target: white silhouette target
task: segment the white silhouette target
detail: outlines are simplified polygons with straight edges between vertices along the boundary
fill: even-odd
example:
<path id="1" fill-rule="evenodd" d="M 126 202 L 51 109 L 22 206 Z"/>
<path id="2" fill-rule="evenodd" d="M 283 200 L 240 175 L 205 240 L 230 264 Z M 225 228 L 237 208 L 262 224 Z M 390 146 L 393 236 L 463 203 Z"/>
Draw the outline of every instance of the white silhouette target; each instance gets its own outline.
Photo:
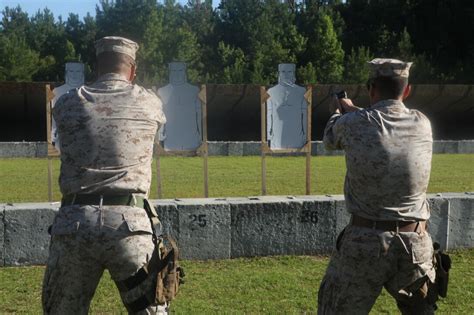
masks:
<path id="1" fill-rule="evenodd" d="M 308 104 L 305 97 L 306 89 L 295 84 L 295 64 L 279 64 L 279 83 L 267 91 L 269 98 L 267 101 L 267 138 L 270 148 L 274 150 L 283 149 L 298 149 L 303 147 L 307 141 L 308 121 L 307 123 Z"/>
<path id="2" fill-rule="evenodd" d="M 158 93 L 163 103 L 163 109 L 167 120 L 166 124 L 162 126 L 159 132 L 159 137 L 166 151 L 187 151 L 196 150 L 202 145 L 202 117 L 201 102 L 198 95 L 200 91 L 198 87 L 187 83 L 186 70 L 186 64 L 181 62 L 174 62 L 169 64 L 169 84 L 159 89 Z"/>
<path id="3" fill-rule="evenodd" d="M 55 104 L 60 97 L 68 92 L 69 90 L 81 87 L 84 83 L 84 64 L 79 62 L 69 62 L 65 64 L 65 84 L 57 87 L 53 91 L 54 97 L 51 101 L 51 109 L 54 108 Z M 57 134 L 57 130 L 55 121 L 52 117 L 51 136 L 51 142 L 54 143 L 55 148 L 59 151 L 59 140 Z"/>

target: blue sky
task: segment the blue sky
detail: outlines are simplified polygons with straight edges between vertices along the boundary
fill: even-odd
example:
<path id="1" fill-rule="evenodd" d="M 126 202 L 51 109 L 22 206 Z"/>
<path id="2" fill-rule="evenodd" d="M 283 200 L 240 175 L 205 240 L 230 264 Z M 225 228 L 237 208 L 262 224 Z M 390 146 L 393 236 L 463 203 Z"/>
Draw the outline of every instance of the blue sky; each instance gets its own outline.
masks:
<path id="1" fill-rule="evenodd" d="M 4 9 L 5 6 L 15 7 L 19 4 L 24 11 L 28 12 L 29 16 L 34 15 L 38 10 L 42 10 L 46 7 L 52 11 L 55 17 L 62 16 L 65 21 L 70 13 L 78 14 L 82 19 L 88 12 L 95 16 L 95 8 L 99 1 L 100 0 L 0 0 L 0 11 Z M 212 5 L 216 6 L 218 4 L 219 0 L 214 0 Z M 178 0 L 179 3 L 185 4 L 188 0 Z"/>

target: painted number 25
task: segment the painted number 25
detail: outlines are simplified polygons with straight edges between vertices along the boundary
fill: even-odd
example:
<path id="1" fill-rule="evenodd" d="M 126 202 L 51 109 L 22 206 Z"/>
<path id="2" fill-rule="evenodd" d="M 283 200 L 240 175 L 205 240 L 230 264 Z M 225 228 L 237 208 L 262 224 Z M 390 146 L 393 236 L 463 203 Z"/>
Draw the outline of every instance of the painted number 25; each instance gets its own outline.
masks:
<path id="1" fill-rule="evenodd" d="M 201 227 L 205 227 L 207 223 L 206 215 L 202 214 L 196 215 L 192 214 L 194 215 L 190 215 L 189 217 L 191 220 L 191 224 L 197 225 Z"/>

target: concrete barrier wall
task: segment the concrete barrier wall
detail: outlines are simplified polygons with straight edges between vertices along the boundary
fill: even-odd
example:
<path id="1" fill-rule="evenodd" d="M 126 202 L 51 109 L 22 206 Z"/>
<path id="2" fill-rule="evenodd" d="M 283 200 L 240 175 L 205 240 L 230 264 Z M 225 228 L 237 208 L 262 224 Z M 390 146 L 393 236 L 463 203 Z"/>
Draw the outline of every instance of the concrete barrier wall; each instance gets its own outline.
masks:
<path id="1" fill-rule="evenodd" d="M 182 259 L 221 259 L 273 255 L 308 255 L 329 254 L 333 249 L 337 235 L 349 221 L 342 196 L 307 196 L 291 197 L 277 196 L 238 198 L 165 200 L 153 201 L 159 214 L 166 234 L 170 234 L 176 238 L 180 246 Z M 0 266 L 10 266 L 44 264 L 48 255 L 49 237 L 47 231 L 60 204 L 39 203 L 41 204 L 0 204 Z M 434 239 L 445 249 L 468 248 L 474 247 L 474 194 L 450 193 L 429 196 L 432 212 L 429 229 Z"/>
<path id="2" fill-rule="evenodd" d="M 0 142 L 0 158 L 15 158 L 19 157 L 32 158 L 37 158 L 46 157 L 47 153 L 47 147 L 45 142 Z M 209 142 L 209 156 L 245 156 L 260 155 L 260 142 L 253 141 L 241 142 Z M 474 154 L 474 140 L 439 140 L 433 142 L 433 152 L 437 154 L 442 154 L 446 153 L 455 154 Z M 312 155 L 320 155 L 324 156 L 333 155 L 343 155 L 343 151 L 330 151 L 325 149 L 322 141 L 312 141 Z"/>
<path id="3" fill-rule="evenodd" d="M 0 158 L 39 158 L 47 156 L 47 142 L 0 142 Z"/>

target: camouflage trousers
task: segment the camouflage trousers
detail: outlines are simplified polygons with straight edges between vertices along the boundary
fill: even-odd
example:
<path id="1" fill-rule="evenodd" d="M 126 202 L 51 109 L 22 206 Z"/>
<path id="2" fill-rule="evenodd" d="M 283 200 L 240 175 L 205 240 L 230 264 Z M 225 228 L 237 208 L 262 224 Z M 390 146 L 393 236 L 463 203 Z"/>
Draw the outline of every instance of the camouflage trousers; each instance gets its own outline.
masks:
<path id="1" fill-rule="evenodd" d="M 383 287 L 394 297 L 402 314 L 434 314 L 435 302 L 434 297 L 427 293 L 429 287 L 435 282 L 435 272 L 433 264 L 433 247 L 431 238 L 428 232 L 417 233 L 413 232 L 389 232 L 354 226 L 347 226 L 343 232 L 339 235 L 336 248 L 320 286 L 318 296 L 318 314 L 368 314 L 380 293 Z"/>
<path id="2" fill-rule="evenodd" d="M 113 281 L 121 281 L 130 277 L 146 264 L 150 258 L 154 249 L 151 225 L 144 209 L 126 206 L 81 206 L 76 205 L 61 208 L 56 216 L 51 229 L 52 236 L 46 270 L 44 276 L 42 298 L 44 314 L 87 314 L 96 288 L 105 269 L 108 269 Z M 139 286 L 129 291 L 120 293 L 123 302 L 131 302 L 142 296 L 151 287 L 151 279 L 147 279 Z M 153 305 L 138 314 L 166 314 L 166 306 Z"/>

